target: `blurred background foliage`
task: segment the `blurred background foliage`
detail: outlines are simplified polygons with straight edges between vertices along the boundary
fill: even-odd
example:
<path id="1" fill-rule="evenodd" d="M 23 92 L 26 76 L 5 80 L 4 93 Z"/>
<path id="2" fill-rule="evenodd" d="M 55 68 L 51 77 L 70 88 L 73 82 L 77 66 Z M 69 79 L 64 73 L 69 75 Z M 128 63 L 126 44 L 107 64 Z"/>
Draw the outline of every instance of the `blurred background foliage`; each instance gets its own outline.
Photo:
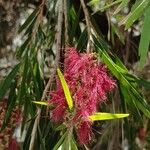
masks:
<path id="1" fill-rule="evenodd" d="M 102 149 L 113 150 L 127 149 L 137 150 L 150 149 L 150 81 L 150 56 L 149 52 L 150 32 L 149 26 L 150 20 L 150 0 L 83 0 L 27 0 L 1 0 L 0 3 L 0 92 L 0 113 L 1 117 L 0 124 L 1 130 L 0 135 L 1 143 L 0 149 L 5 149 L 9 144 L 12 138 L 17 139 L 20 149 L 27 150 L 40 150 L 63 149 L 76 149 L 83 149 L 98 150 Z M 95 122 L 93 126 L 93 131 L 95 135 L 95 139 L 88 145 L 80 146 L 72 139 L 69 146 L 65 144 L 66 133 L 64 134 L 63 126 L 59 126 L 50 121 L 50 108 L 37 106 L 31 101 L 49 100 L 49 92 L 55 84 L 54 77 L 58 65 L 63 68 L 64 55 L 66 46 L 72 46 L 77 48 L 81 52 L 85 52 L 90 41 L 93 52 L 96 52 L 100 60 L 107 65 L 110 72 L 117 82 L 117 87 L 114 92 L 110 94 L 107 102 L 100 106 L 100 111 L 114 113 L 116 112 L 129 113 L 129 117 L 125 119 L 119 120 Z M 16 108 L 21 111 L 21 118 L 15 127 L 11 127 L 11 121 L 15 117 Z M 9 127 L 11 128 L 10 132 L 6 132 Z"/>

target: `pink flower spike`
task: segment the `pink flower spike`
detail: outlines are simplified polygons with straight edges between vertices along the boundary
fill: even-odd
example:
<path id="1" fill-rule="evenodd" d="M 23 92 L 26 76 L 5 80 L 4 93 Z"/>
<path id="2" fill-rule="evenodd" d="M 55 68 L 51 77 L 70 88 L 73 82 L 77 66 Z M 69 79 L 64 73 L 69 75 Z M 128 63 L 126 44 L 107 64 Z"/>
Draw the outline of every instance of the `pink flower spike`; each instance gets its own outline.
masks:
<path id="1" fill-rule="evenodd" d="M 48 101 L 56 107 L 52 110 L 51 117 L 54 122 L 62 123 L 66 124 L 67 128 L 71 126 L 75 128 L 77 135 L 80 144 L 85 144 L 89 142 L 92 138 L 93 136 L 91 128 L 92 126 L 92 122 L 87 119 L 88 120 L 84 119 L 96 112 L 98 105 L 107 100 L 107 93 L 112 91 L 115 87 L 116 85 L 114 80 L 109 76 L 106 65 L 99 63 L 94 53 L 89 54 L 83 53 L 78 53 L 76 49 L 74 48 L 67 48 L 66 50 L 64 68 L 64 76 L 69 88 L 70 92 L 71 92 L 74 105 L 74 111 L 69 113 L 63 90 L 59 80 L 57 80 L 56 90 L 50 92 L 51 99 Z"/>
<path id="2" fill-rule="evenodd" d="M 88 144 L 88 142 L 92 139 L 93 135 L 91 128 L 92 122 L 86 121 L 84 121 L 84 123 L 83 121 L 77 130 L 77 136 L 79 140 L 79 142 L 81 145 L 84 144 Z"/>

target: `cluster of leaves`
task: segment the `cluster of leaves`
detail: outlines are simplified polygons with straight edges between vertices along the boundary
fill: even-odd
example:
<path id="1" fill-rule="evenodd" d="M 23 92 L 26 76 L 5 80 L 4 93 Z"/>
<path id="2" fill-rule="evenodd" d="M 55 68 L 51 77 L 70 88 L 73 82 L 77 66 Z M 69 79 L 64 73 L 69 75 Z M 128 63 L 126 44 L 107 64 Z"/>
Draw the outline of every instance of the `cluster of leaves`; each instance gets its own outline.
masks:
<path id="1" fill-rule="evenodd" d="M 115 102 L 112 95 L 110 98 L 114 104 L 110 106 L 118 106 L 114 110 L 106 106 L 100 110 L 114 113 L 117 111 L 125 113 L 130 112 L 130 117 L 124 120 L 123 128 L 126 131 L 124 136 L 129 140 L 130 147 L 134 149 L 133 141 L 136 133 L 132 130 L 135 126 L 131 125 L 132 121 L 138 122 L 138 124 L 143 125 L 143 118 L 150 118 L 150 106 L 139 91 L 140 86 L 150 89 L 150 83 L 134 75 L 130 74 L 127 68 L 113 52 L 116 36 L 117 36 L 122 44 L 126 42 L 123 34 L 118 29 L 119 25 L 125 25 L 125 29 L 131 29 L 134 25 L 135 22 L 143 21 L 143 15 L 144 17 L 144 21 L 141 36 L 139 49 L 140 61 L 141 66 L 144 65 L 149 46 L 150 38 L 148 27 L 150 12 L 150 4 L 149 0 L 136 0 L 135 3 L 128 0 L 117 0 L 112 2 L 111 4 L 107 1 L 100 3 L 96 0 L 89 0 L 87 4 L 90 13 L 91 9 L 95 13 L 91 14 L 90 19 L 94 33 L 91 36 L 95 51 L 99 57 L 108 67 L 113 76 L 115 77 L 118 83 L 118 89 L 119 93 L 117 97 L 119 103 Z M 42 95 L 47 78 L 45 75 L 45 67 L 54 70 L 52 65 L 57 53 L 55 49 L 55 39 L 56 33 L 55 28 L 57 25 L 57 10 L 59 1 L 53 0 L 44 1 L 36 8 L 34 10 L 20 28 L 18 33 L 22 32 L 24 41 L 20 48 L 17 51 L 16 55 L 19 61 L 19 62 L 0 84 L 0 101 L 8 94 L 8 105 L 3 127 L 6 127 L 11 115 L 13 108 L 17 105 L 23 110 L 22 123 L 22 129 L 27 131 L 25 139 L 22 146 L 23 150 L 28 150 L 29 148 L 31 138 L 31 134 L 34 122 L 36 118 L 36 114 L 37 106 L 31 102 L 33 102 L 41 100 Z M 37 134 L 34 144 L 34 149 L 40 149 L 44 150 L 49 149 L 56 149 L 60 147 L 65 149 L 69 141 L 69 149 L 78 149 L 74 138 L 70 139 L 68 131 L 64 133 L 63 126 L 54 125 L 49 119 L 47 113 L 47 108 L 41 107 L 42 113 L 38 127 Z M 67 8 L 69 44 L 77 47 L 81 51 L 85 51 L 88 40 L 88 36 L 87 28 L 85 27 L 84 16 L 82 19 L 83 13 L 82 8 L 76 9 L 76 2 L 72 1 L 72 2 L 67 1 Z M 117 25 L 108 20 L 109 27 L 108 33 L 112 37 L 108 39 L 102 33 L 100 28 L 99 30 L 98 20 L 94 19 L 94 15 L 99 15 L 103 10 L 107 13 L 114 11 L 113 16 L 117 21 Z M 63 48 L 65 44 L 65 33 L 62 31 L 62 39 L 61 47 Z M 131 9 L 130 10 L 127 16 L 122 10 L 125 8 Z M 92 120 L 102 120 L 98 117 L 92 116 Z M 46 62 L 46 56 L 50 59 L 52 59 L 51 63 Z M 70 109 L 72 107 L 71 102 L 67 97 Z M 46 9 L 46 16 L 43 16 L 44 9 Z M 62 81 L 62 74 L 58 71 L 60 76 Z M 105 128 L 105 131 L 109 132 L 109 128 Z M 108 114 L 102 114 L 107 116 L 104 119 L 108 118 Z M 101 136 L 101 141 L 103 140 L 103 136 Z M 110 44 L 108 44 L 107 40 L 109 40 Z M 97 9 L 97 3 L 99 7 Z"/>

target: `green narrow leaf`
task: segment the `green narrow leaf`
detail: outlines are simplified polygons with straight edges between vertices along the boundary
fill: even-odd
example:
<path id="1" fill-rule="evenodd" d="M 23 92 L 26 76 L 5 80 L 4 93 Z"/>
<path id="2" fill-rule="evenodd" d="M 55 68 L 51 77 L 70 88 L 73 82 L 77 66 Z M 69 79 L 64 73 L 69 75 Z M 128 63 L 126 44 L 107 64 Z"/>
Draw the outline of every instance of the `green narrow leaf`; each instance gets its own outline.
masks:
<path id="1" fill-rule="evenodd" d="M 128 72 L 128 70 L 124 64 L 122 62 L 116 55 L 114 58 L 115 59 L 115 63 L 127 72 Z"/>
<path id="2" fill-rule="evenodd" d="M 21 104 L 24 99 L 24 98 L 27 94 L 27 87 L 28 89 L 27 83 L 27 79 L 29 72 L 29 67 L 30 69 L 29 65 L 28 56 L 27 54 L 24 59 L 24 63 L 23 64 L 20 68 L 21 68 L 21 71 L 23 71 L 21 75 L 22 76 L 20 84 L 20 88 L 18 90 L 17 101 L 19 101 L 19 105 L 21 105 Z"/>
<path id="3" fill-rule="evenodd" d="M 78 150 L 78 148 L 75 140 L 74 137 L 72 137 L 70 142 L 71 146 L 71 150 Z"/>
<path id="4" fill-rule="evenodd" d="M 130 105 L 129 109 L 135 117 L 139 119 L 140 120 L 142 120 L 141 114 L 139 110 L 139 106 L 136 104 L 139 103 L 135 101 L 137 100 L 135 96 L 133 95 L 132 90 L 129 90 L 129 89 L 125 87 L 120 83 L 120 91 L 123 97 L 122 99 L 126 100 L 126 101 L 128 104 L 129 107 Z"/>
<path id="5" fill-rule="evenodd" d="M 133 101 L 143 113 L 148 117 L 150 117 L 150 107 L 146 101 L 139 93 L 136 89 L 137 88 L 133 86 L 127 79 L 124 73 L 126 73 L 126 71 L 119 68 L 111 59 L 107 54 L 108 53 L 104 52 L 103 53 L 101 57 L 104 62 L 108 65 L 108 67 L 116 77 L 121 84 L 127 89 L 130 91 L 131 91 L 132 95 L 134 94 L 134 97 L 137 99 Z M 128 103 L 130 103 L 128 102 L 133 100 L 128 99 L 126 99 Z"/>
<path id="6" fill-rule="evenodd" d="M 21 46 L 17 51 L 17 57 L 19 57 L 19 59 L 22 55 L 22 53 L 23 55 L 25 51 L 28 46 L 30 41 L 31 41 L 31 36 L 29 36 Z"/>
<path id="7" fill-rule="evenodd" d="M 85 44 L 86 45 L 88 38 L 87 37 L 87 33 L 86 28 L 85 28 L 82 33 L 81 33 L 77 43 L 77 49 L 81 49 L 79 50 L 84 49 Z"/>
<path id="8" fill-rule="evenodd" d="M 3 122 L 2 129 L 1 127 L 2 131 L 7 125 L 11 116 L 12 112 L 15 107 L 16 99 L 16 90 L 15 92 L 17 84 L 16 82 L 13 82 L 10 88 L 10 93 L 9 94 L 8 101 L 7 106 L 8 104 L 7 108 L 4 121 Z"/>
<path id="9" fill-rule="evenodd" d="M 66 125 L 62 124 L 58 126 L 58 128 L 57 126 L 55 130 L 58 131 L 66 129 Z"/>
<path id="10" fill-rule="evenodd" d="M 66 100 L 68 104 L 70 111 L 73 107 L 73 102 L 69 89 L 64 77 L 62 73 L 58 67 L 57 71 L 59 78 L 61 82 L 61 86 L 62 85 Z"/>
<path id="11" fill-rule="evenodd" d="M 125 44 L 124 40 L 125 38 L 123 34 L 119 29 L 118 27 L 113 24 L 112 23 L 112 27 L 111 27 L 113 32 L 117 35 L 120 41 L 124 44 Z"/>
<path id="12" fill-rule="evenodd" d="M 30 115 L 32 119 L 30 120 L 34 120 L 34 119 L 36 115 L 36 108 L 32 105 L 31 100 L 30 100 L 28 95 L 27 94 L 29 93 L 26 93 L 26 96 L 23 101 L 24 103 L 24 110 L 23 117 L 22 121 L 21 132 L 23 132 L 26 125 L 29 120 L 27 119 L 29 119 L 28 116 Z"/>
<path id="13" fill-rule="evenodd" d="M 136 2 L 133 6 L 131 12 L 119 23 L 120 25 L 125 24 L 125 29 L 127 29 L 140 17 L 147 6 L 149 1 L 147 0 L 141 0 L 139 1 L 140 0 L 136 1 Z"/>
<path id="14" fill-rule="evenodd" d="M 39 82 L 37 82 L 39 89 L 41 97 L 44 89 L 44 78 L 43 80 L 44 77 L 42 75 L 42 71 L 39 71 L 43 69 L 41 68 L 39 63 L 37 63 L 36 66 L 36 80 Z"/>
<path id="15" fill-rule="evenodd" d="M 25 136 L 24 142 L 22 144 L 22 149 L 25 150 L 29 150 L 29 146 L 31 138 L 31 133 L 33 128 L 34 122 L 34 120 L 31 120 L 31 124 L 30 122 L 27 132 Z"/>
<path id="16" fill-rule="evenodd" d="M 32 64 L 30 64 L 30 67 L 31 67 L 31 75 L 32 75 L 32 80 L 33 80 L 34 88 L 35 88 L 36 99 L 41 99 L 41 96 L 42 96 L 42 92 L 40 91 L 40 88 L 38 83 L 40 82 L 40 80 L 37 80 L 36 76 L 39 74 L 37 73 L 39 65 L 38 62 L 35 62 L 35 64 L 33 64 L 33 66 L 32 66 Z M 33 67 L 34 66 L 34 67 Z"/>
<path id="17" fill-rule="evenodd" d="M 46 35 L 42 29 L 41 25 L 39 25 L 38 29 L 38 33 L 39 39 L 44 40 L 46 39 Z"/>
<path id="18" fill-rule="evenodd" d="M 121 2 L 123 1 L 121 0 L 117 0 L 115 1 L 107 4 L 106 2 L 105 7 L 104 5 L 101 9 L 100 7 L 100 11 L 103 11 Z M 86 5 L 92 6 L 95 6 L 99 4 L 99 0 L 93 0 L 91 1 Z"/>
<path id="19" fill-rule="evenodd" d="M 69 12 L 69 16 L 71 23 L 70 21 L 71 28 L 69 28 L 70 38 L 70 42 L 72 42 L 74 37 L 76 37 L 76 39 L 78 39 L 80 32 L 79 23 L 80 9 L 81 11 L 80 7 L 77 13 L 76 12 L 73 6 L 72 6 Z"/>
<path id="20" fill-rule="evenodd" d="M 29 25 L 32 21 L 37 15 L 39 10 L 39 8 L 36 8 L 30 15 L 20 28 L 18 31 L 18 33 L 22 32 L 28 25 L 29 27 Z"/>
<path id="21" fill-rule="evenodd" d="M 100 11 L 103 11 L 121 2 L 123 0 L 117 0 L 115 1 L 110 3 L 105 5 L 105 6 L 100 9 Z"/>
<path id="22" fill-rule="evenodd" d="M 20 63 L 16 65 L 12 70 L 1 84 L 0 87 L 0 99 L 2 99 L 9 88 L 11 84 L 13 79 L 15 78 L 20 67 Z"/>
<path id="23" fill-rule="evenodd" d="M 42 133 L 45 140 L 48 136 L 49 138 L 49 133 L 51 133 L 51 127 L 52 125 L 50 121 L 48 119 L 47 122 L 45 121 L 47 123 L 44 123 L 44 128 L 43 126 L 44 129 Z"/>
<path id="24" fill-rule="evenodd" d="M 23 34 L 26 35 L 28 34 L 30 36 L 32 32 L 34 25 L 37 19 L 37 15 L 31 22 L 26 29 L 25 33 Z"/>
<path id="25" fill-rule="evenodd" d="M 143 67 L 145 65 L 148 51 L 149 50 L 150 36 L 150 31 L 149 27 L 150 23 L 150 7 L 148 7 L 145 14 L 145 17 L 142 31 L 141 36 L 139 47 L 140 64 L 140 67 Z"/>
<path id="26" fill-rule="evenodd" d="M 117 114 L 107 113 L 103 113 L 97 112 L 99 113 L 95 113 L 94 115 L 89 116 L 89 117 L 92 121 L 105 120 L 117 119 L 127 117 L 130 115 L 128 114 Z"/>
<path id="27" fill-rule="evenodd" d="M 57 149 L 61 146 L 67 135 L 67 132 L 65 132 L 58 142 L 54 147 L 53 150 L 59 150 Z"/>
<path id="28" fill-rule="evenodd" d="M 72 131 L 67 131 L 67 135 L 62 144 L 59 148 L 61 150 L 66 150 L 67 147 L 67 150 L 77 150 L 77 146 L 76 145 L 74 140 L 73 142 L 74 137 L 73 136 Z"/>
<path id="29" fill-rule="evenodd" d="M 150 81 L 148 81 L 142 78 L 137 77 L 131 74 L 126 74 L 128 80 L 132 82 L 136 82 L 139 86 L 141 86 L 147 89 L 150 89 Z"/>
<path id="30" fill-rule="evenodd" d="M 130 80 L 129 82 L 128 79 L 126 75 L 127 71 L 123 68 L 120 67 L 112 61 L 111 57 L 108 55 L 106 51 L 100 49 L 99 46 L 98 42 L 97 40 L 97 45 L 95 45 L 99 52 L 99 56 L 103 62 L 107 65 L 109 69 L 112 73 L 118 80 L 119 84 L 120 82 L 122 86 L 129 91 L 130 91 L 130 94 L 131 98 L 135 97 L 133 98 L 135 99 L 126 99 L 126 101 L 128 104 L 128 106 L 130 106 L 129 103 L 132 103 L 142 111 L 146 116 L 150 118 L 150 107 L 146 100 L 145 100 L 137 90 L 137 85 L 135 85 L 131 83 L 130 84 Z"/>
<path id="31" fill-rule="evenodd" d="M 136 82 L 141 86 L 142 86 L 147 89 L 150 89 L 150 81 L 144 80 L 146 79 L 138 78 L 137 77 Z"/>
<path id="32" fill-rule="evenodd" d="M 118 6 L 113 15 L 118 14 L 116 13 L 120 12 L 120 10 L 121 10 L 128 4 L 129 0 L 122 0 L 121 4 Z"/>
<path id="33" fill-rule="evenodd" d="M 24 106 L 24 111 L 22 112 L 24 112 L 22 116 L 22 123 L 21 128 L 21 132 L 22 134 L 25 128 L 27 119 L 29 114 L 30 114 L 28 108 L 28 104 L 26 100 L 25 99 Z"/>
<path id="34" fill-rule="evenodd" d="M 38 125 L 38 133 L 39 137 L 38 135 L 40 143 L 39 145 L 38 140 L 37 142 L 38 148 L 40 146 L 40 149 L 45 150 L 46 150 L 45 145 L 44 139 L 43 139 L 40 127 Z"/>

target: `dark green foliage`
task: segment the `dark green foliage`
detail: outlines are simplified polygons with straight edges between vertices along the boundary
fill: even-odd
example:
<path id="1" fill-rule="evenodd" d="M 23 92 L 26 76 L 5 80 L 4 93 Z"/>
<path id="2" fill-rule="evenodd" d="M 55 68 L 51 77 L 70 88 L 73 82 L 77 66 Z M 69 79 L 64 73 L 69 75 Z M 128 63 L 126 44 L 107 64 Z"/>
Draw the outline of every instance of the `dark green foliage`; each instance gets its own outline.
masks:
<path id="1" fill-rule="evenodd" d="M 27 131 L 25 139 L 22 145 L 22 150 L 29 150 L 29 148 L 33 126 L 37 117 L 37 107 L 41 107 L 41 114 L 35 138 L 34 149 L 39 150 L 56 150 L 61 146 L 63 150 L 70 148 L 71 150 L 84 149 L 92 149 L 96 144 L 100 144 L 100 146 L 108 147 L 115 130 L 114 131 L 116 123 L 112 121 L 112 127 L 108 127 L 106 122 L 100 122 L 99 126 L 100 130 L 95 132 L 103 132 L 97 136 L 95 140 L 92 141 L 95 145 L 90 144 L 86 146 L 80 146 L 76 141 L 76 136 L 71 135 L 64 124 L 58 125 L 51 121 L 50 116 L 50 108 L 46 108 L 43 106 L 37 106 L 31 102 L 34 101 L 40 101 L 42 97 L 44 89 L 49 78 L 51 77 L 55 67 L 54 62 L 58 52 L 56 48 L 57 27 L 58 9 L 58 1 L 54 0 L 48 0 L 33 10 L 33 11 L 20 28 L 18 32 L 23 34 L 23 43 L 17 51 L 16 55 L 19 62 L 5 78 L 0 84 L 0 101 L 7 95 L 8 97 L 8 105 L 5 118 L 2 129 L 6 127 L 11 115 L 13 109 L 17 104 L 23 112 L 22 117 L 22 133 L 25 129 Z M 124 63 L 129 61 L 125 57 L 121 57 L 117 55 L 118 50 L 121 56 L 122 49 L 125 56 L 126 55 L 127 35 L 128 33 L 131 38 L 134 29 L 134 25 L 141 27 L 141 22 L 143 22 L 141 36 L 139 43 L 130 42 L 137 46 L 140 42 L 139 48 L 140 64 L 144 65 L 149 48 L 150 36 L 149 24 L 150 18 L 150 4 L 149 0 L 136 0 L 135 2 L 128 0 L 122 0 L 112 1 L 112 5 L 108 0 L 104 1 L 104 6 L 94 0 L 89 0 L 87 3 L 87 8 L 90 13 L 90 21 L 92 30 L 91 35 L 93 51 L 97 55 L 99 60 L 106 64 L 110 73 L 116 81 L 117 85 L 116 89 L 106 104 L 100 106 L 100 111 L 121 112 L 130 114 L 129 118 L 124 119 L 119 124 L 118 130 L 119 130 L 118 136 L 119 142 L 115 144 L 121 148 L 122 141 L 126 138 L 128 141 L 131 149 L 135 149 L 136 145 L 134 141 L 137 136 L 139 127 L 144 126 L 145 120 L 148 122 L 146 127 L 149 133 L 150 103 L 142 94 L 142 89 L 150 90 L 150 82 L 129 72 L 130 68 L 129 65 L 125 66 Z M 88 42 L 88 33 L 84 13 L 79 1 L 71 1 L 67 0 L 68 33 L 69 41 L 66 42 L 65 32 L 66 28 L 65 23 L 65 17 L 63 14 L 63 30 L 61 36 L 61 59 L 64 60 L 64 47 L 69 45 L 77 48 L 79 52 L 85 52 Z M 50 90 L 55 89 L 56 84 L 53 78 L 50 85 Z M 129 9 L 128 15 L 123 12 L 124 7 Z M 145 143 L 150 143 L 150 137 L 148 134 Z M 47 91 L 46 100 L 50 99 L 49 91 Z M 111 22 L 112 15 L 116 20 L 116 22 Z M 132 51 L 132 44 L 129 48 L 130 54 Z M 94 124 L 93 129 L 98 128 Z M 46 13 L 44 17 L 43 8 Z M 131 32 L 125 30 L 130 28 Z M 102 23 L 104 24 L 102 26 L 98 25 Z M 103 18 L 106 22 L 102 22 Z"/>

